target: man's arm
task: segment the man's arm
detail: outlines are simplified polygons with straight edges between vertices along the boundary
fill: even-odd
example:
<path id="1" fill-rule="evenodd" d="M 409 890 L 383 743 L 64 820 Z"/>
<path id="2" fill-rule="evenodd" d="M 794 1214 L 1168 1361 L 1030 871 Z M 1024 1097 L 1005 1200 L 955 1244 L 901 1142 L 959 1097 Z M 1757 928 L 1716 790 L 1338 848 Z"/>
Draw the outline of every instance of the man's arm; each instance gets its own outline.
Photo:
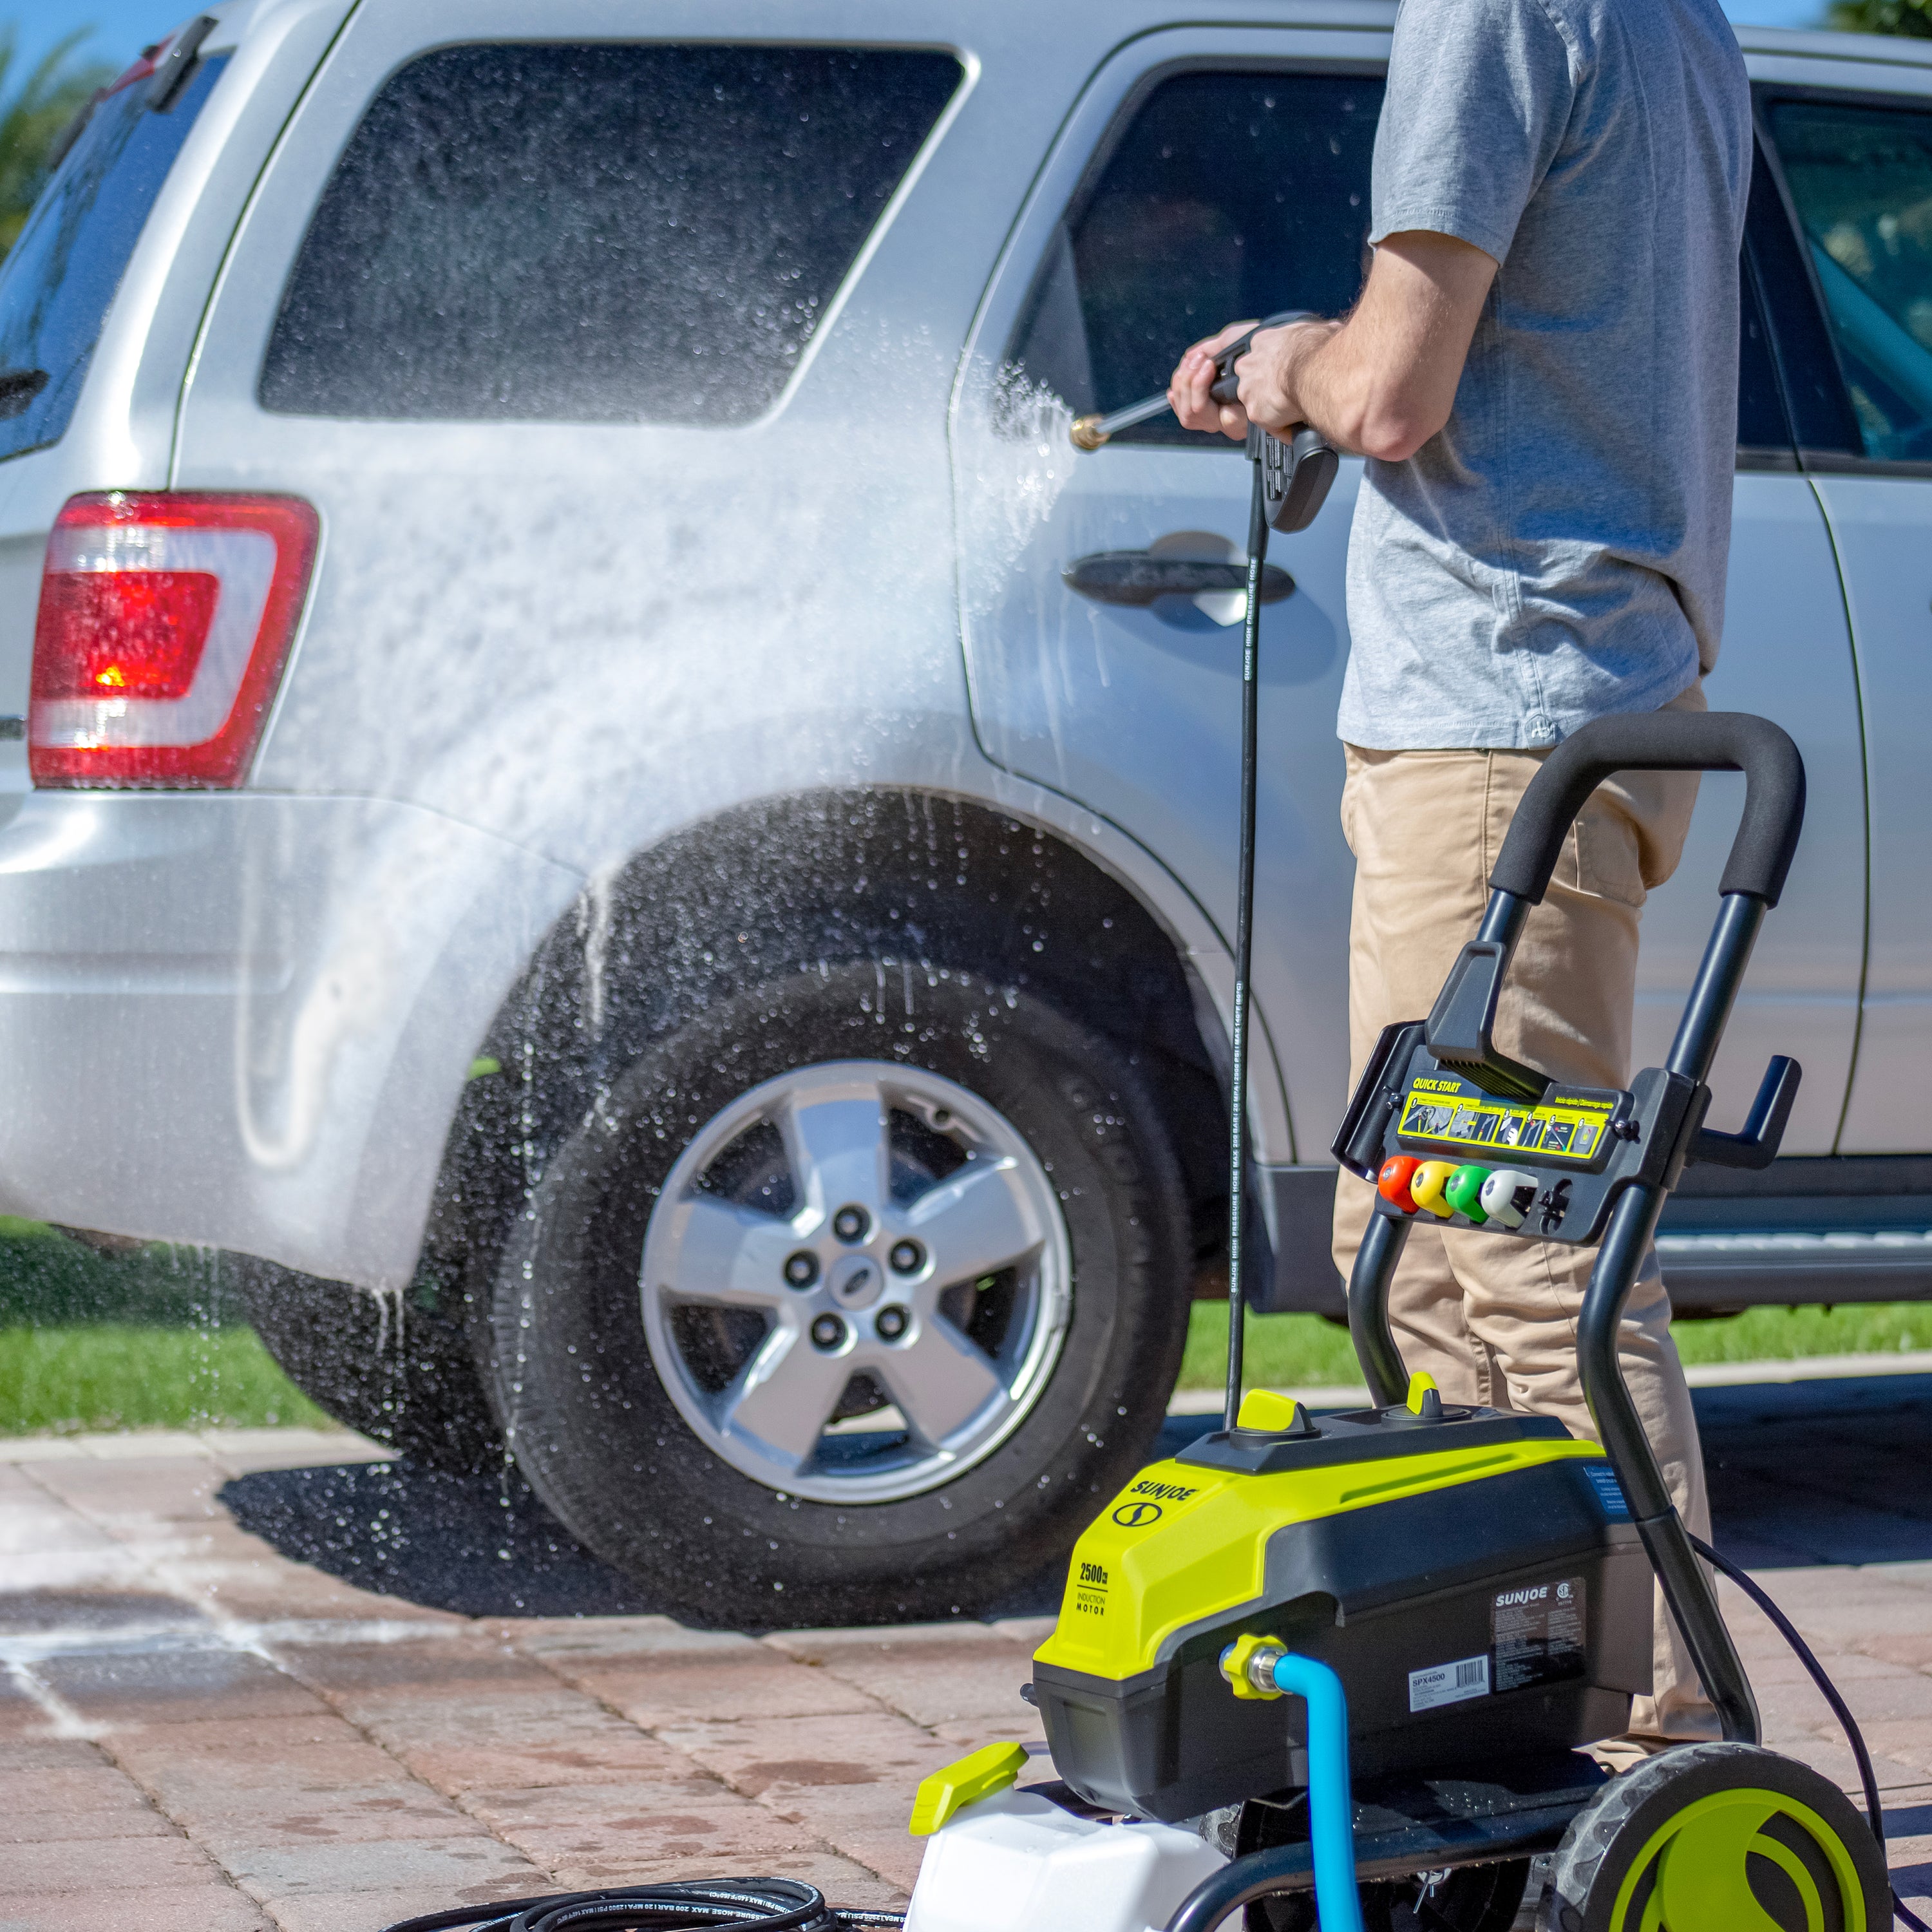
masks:
<path id="1" fill-rule="evenodd" d="M 1376 249 L 1361 299 L 1342 322 L 1298 322 L 1258 333 L 1251 352 L 1237 364 L 1240 406 L 1216 404 L 1210 397 L 1214 352 L 1249 326 L 1236 323 L 1186 351 L 1174 374 L 1169 394 L 1177 417 L 1186 428 L 1244 437 L 1250 418 L 1276 432 L 1306 422 L 1341 448 L 1390 461 L 1406 460 L 1447 424 L 1472 338 L 1498 264 L 1473 244 L 1430 231 L 1412 230 L 1388 236 Z"/>

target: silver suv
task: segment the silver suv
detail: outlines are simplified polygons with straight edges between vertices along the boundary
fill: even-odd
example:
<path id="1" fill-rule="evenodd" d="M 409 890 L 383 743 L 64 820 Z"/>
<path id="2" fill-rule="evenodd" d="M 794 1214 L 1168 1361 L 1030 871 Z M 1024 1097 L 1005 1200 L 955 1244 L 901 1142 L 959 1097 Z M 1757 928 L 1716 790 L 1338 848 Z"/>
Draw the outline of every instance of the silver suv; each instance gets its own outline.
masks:
<path id="1" fill-rule="evenodd" d="M 1069 420 L 1160 387 L 1178 346 L 1232 316 L 1348 304 L 1361 278 L 1370 153 L 1393 8 L 1383 0 L 1232 0 L 1204 26 L 1156 0 L 228 0 L 145 58 L 95 104 L 0 278 L 0 670 L 6 797 L 0 813 L 0 1210 L 220 1250 L 270 1346 L 337 1412 L 430 1457 L 472 1463 L 501 1442 L 566 1526 L 674 1609 L 745 1620 L 924 1615 L 994 1603 L 1052 1559 L 1148 1447 L 1176 1375 L 1192 1288 L 1220 1259 L 1245 464 L 1162 420 L 1080 455 Z M 1748 247 L 1730 626 L 1712 701 L 1773 716 L 1798 739 L 1814 782 L 1808 836 L 1724 1060 L 1715 1119 L 1738 1118 L 1772 1051 L 1806 1068 L 1784 1160 L 1676 1202 L 1663 1244 L 1680 1306 L 1916 1294 L 1932 1283 L 1932 869 L 1922 839 L 1932 560 L 1932 52 L 1916 43 L 1748 32 L 1761 134 Z M 1324 514 L 1277 550 L 1264 629 L 1258 1062 L 1250 1100 L 1269 1251 L 1248 1288 L 1258 1307 L 1336 1312 L 1324 1147 L 1344 1097 L 1347 856 L 1336 825 L 1344 549 L 1358 467 L 1348 463 Z M 1713 779 L 1684 874 L 1647 915 L 1640 1062 L 1687 986 L 1738 793 Z"/>

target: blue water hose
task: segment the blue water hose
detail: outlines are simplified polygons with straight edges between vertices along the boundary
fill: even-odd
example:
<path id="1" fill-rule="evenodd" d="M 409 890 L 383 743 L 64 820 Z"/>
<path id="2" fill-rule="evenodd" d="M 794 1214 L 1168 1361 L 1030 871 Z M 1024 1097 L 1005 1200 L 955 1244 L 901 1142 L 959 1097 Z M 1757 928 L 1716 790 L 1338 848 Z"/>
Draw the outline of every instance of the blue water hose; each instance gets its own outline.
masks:
<path id="1" fill-rule="evenodd" d="M 1274 1680 L 1281 1691 L 1301 1697 L 1306 1705 L 1310 1830 L 1320 1932 L 1364 1932 L 1356 1876 L 1348 1743 L 1348 1728 L 1345 1690 L 1335 1671 L 1316 1660 L 1286 1652 L 1274 1664 Z"/>

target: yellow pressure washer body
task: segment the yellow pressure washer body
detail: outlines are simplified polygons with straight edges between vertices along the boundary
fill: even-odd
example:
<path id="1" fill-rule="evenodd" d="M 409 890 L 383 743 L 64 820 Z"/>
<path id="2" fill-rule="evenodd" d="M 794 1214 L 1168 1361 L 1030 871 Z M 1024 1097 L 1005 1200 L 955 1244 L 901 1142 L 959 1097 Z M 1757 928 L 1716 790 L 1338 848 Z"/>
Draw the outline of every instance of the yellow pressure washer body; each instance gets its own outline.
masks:
<path id="1" fill-rule="evenodd" d="M 1086 1801 L 1109 1810 L 1172 1822 L 1306 1783 L 1305 1706 L 1299 1698 L 1264 1698 L 1222 1672 L 1222 1653 L 1241 1639 L 1269 1638 L 1334 1668 L 1347 1689 L 1352 1762 L 1358 1777 L 1564 1750 L 1627 1729 L 1630 1696 L 1651 1688 L 1652 1570 L 1608 1458 L 1552 1419 L 1444 1406 L 1426 1377 L 1417 1377 L 1408 1405 L 1311 1418 L 1298 1405 L 1262 1391 L 1248 1396 L 1235 1430 L 1219 1431 L 1133 1478 L 1076 1545 L 1056 1630 L 1035 1654 L 1032 1688 L 1060 1777 Z"/>

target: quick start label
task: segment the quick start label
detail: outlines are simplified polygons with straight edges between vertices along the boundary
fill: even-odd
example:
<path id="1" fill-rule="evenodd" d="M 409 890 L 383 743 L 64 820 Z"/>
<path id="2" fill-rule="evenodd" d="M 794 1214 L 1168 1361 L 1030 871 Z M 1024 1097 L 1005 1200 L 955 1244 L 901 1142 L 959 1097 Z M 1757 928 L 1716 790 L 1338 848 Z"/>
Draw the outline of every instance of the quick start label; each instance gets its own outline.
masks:
<path id="1" fill-rule="evenodd" d="M 1406 1095 L 1397 1133 L 1402 1137 L 1449 1144 L 1478 1151 L 1534 1153 L 1540 1159 L 1589 1164 L 1603 1152 L 1616 1100 L 1558 1094 L 1534 1107 L 1498 1101 L 1486 1095 L 1469 1094 L 1459 1082 L 1419 1080 Z"/>
<path id="2" fill-rule="evenodd" d="M 1493 1683 L 1498 1692 L 1576 1679 L 1586 1675 L 1585 1582 L 1579 1576 L 1524 1586 L 1496 1594 L 1491 1613 Z"/>

